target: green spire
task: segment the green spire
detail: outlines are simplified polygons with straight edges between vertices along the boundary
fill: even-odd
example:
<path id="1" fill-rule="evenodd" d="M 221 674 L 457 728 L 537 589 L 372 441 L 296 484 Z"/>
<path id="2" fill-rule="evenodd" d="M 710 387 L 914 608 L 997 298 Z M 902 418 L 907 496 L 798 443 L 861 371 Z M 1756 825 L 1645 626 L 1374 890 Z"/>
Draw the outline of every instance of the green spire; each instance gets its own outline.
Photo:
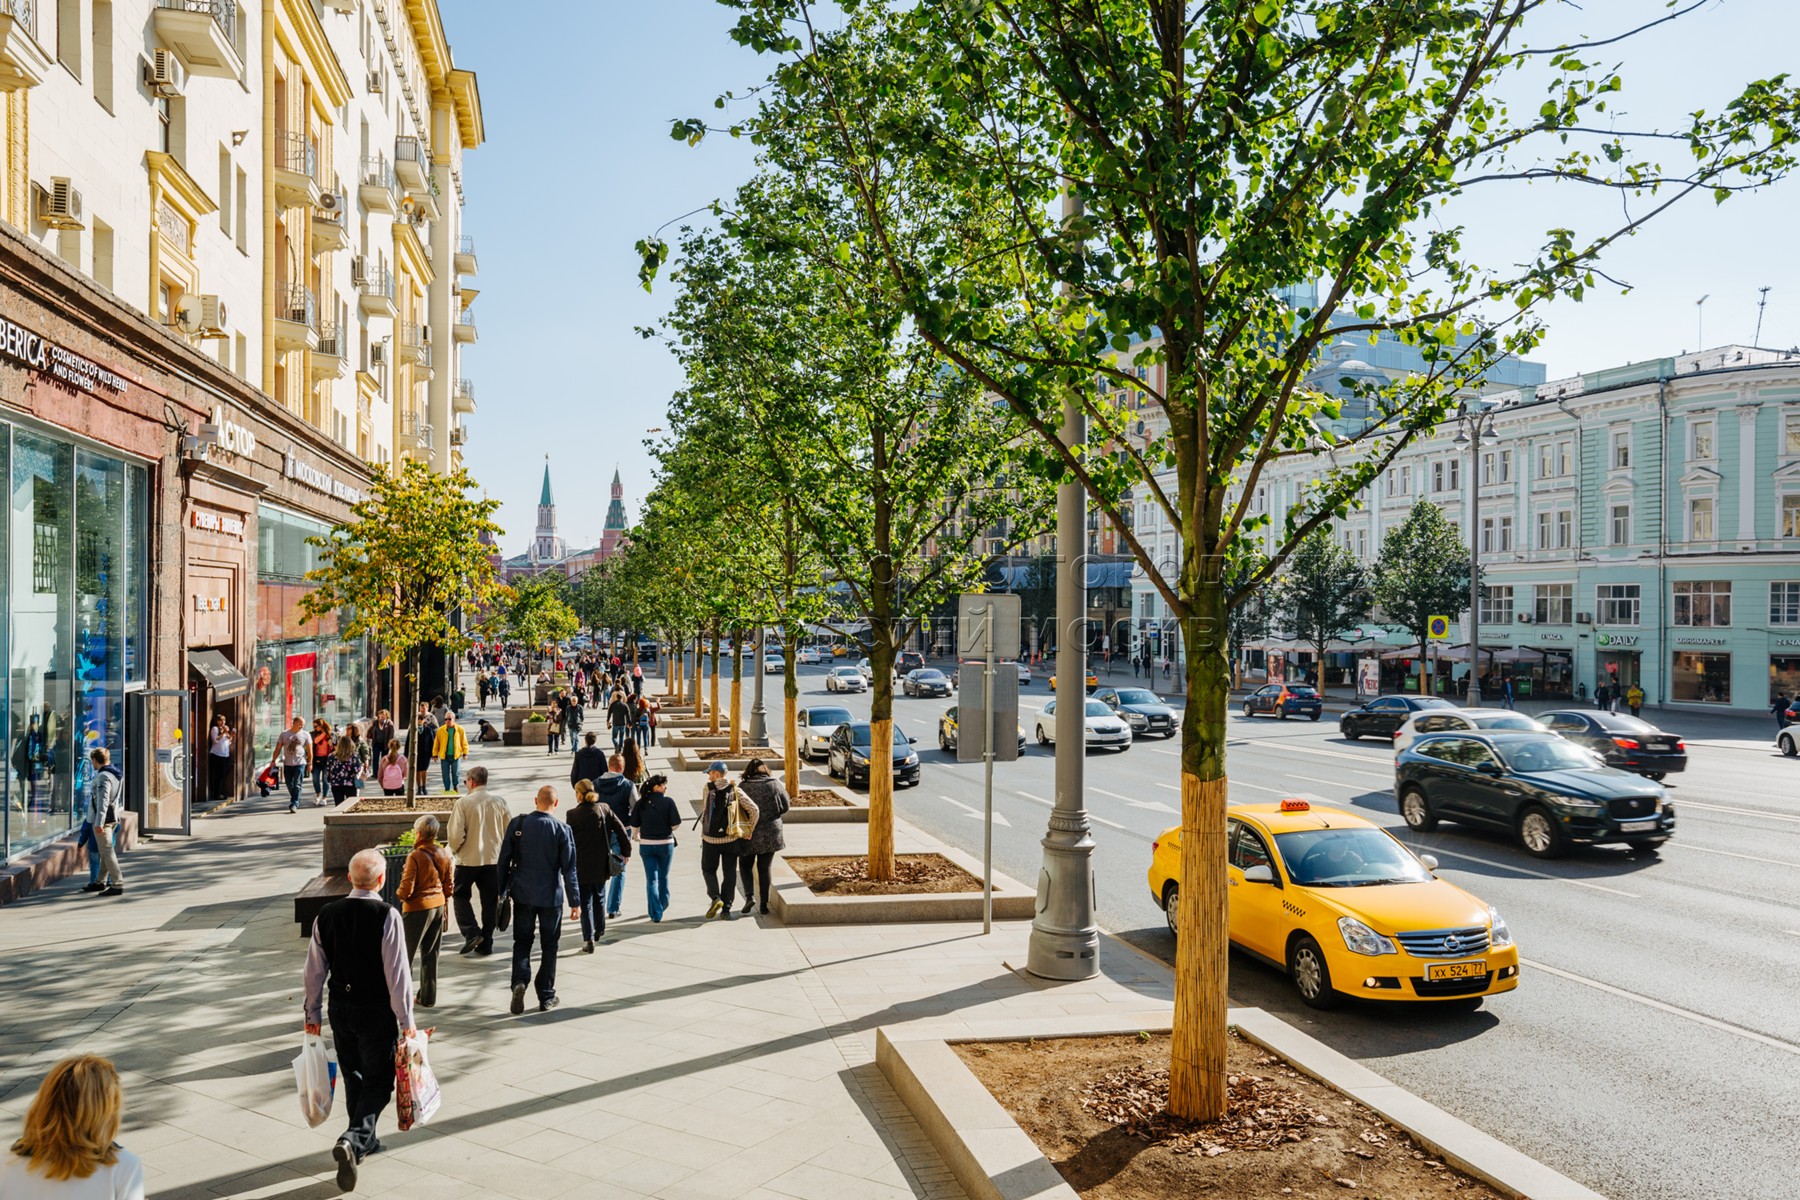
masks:
<path id="1" fill-rule="evenodd" d="M 553 501 L 548 460 L 547 454 L 546 459 L 540 499 L 540 506 L 548 506 L 553 505 Z"/>

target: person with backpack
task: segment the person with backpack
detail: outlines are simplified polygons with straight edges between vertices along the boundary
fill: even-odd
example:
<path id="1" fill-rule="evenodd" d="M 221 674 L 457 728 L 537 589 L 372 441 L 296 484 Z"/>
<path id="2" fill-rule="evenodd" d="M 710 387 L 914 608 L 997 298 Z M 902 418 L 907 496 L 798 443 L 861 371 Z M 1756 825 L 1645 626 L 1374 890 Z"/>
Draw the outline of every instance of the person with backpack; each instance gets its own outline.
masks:
<path id="1" fill-rule="evenodd" d="M 95 892 L 104 897 L 117 897 L 124 893 L 123 878 L 119 866 L 113 839 L 116 827 L 122 820 L 124 807 L 122 774 L 110 762 L 110 752 L 104 747 L 97 747 L 90 752 L 91 771 L 88 782 L 85 828 L 90 852 L 99 854 L 100 872 L 96 877 L 90 865 L 91 880 L 83 892 Z"/>
<path id="2" fill-rule="evenodd" d="M 754 803 L 758 815 L 754 827 L 741 849 L 739 861 L 744 895 L 743 914 L 750 914 L 760 900 L 760 914 L 769 914 L 770 874 L 775 853 L 785 848 L 781 820 L 790 807 L 790 799 L 782 783 L 772 776 L 766 764 L 759 758 L 752 758 L 741 776 L 741 789 Z M 757 891 L 752 890 L 753 878 L 760 876 Z"/>
<path id="3" fill-rule="evenodd" d="M 684 819 L 675 801 L 666 794 L 668 776 L 656 773 L 646 780 L 638 803 L 632 811 L 631 820 L 646 881 L 647 912 L 652 923 L 660 923 L 670 903 L 669 876 L 677 841 L 676 834 Z"/>
<path id="4" fill-rule="evenodd" d="M 637 799 L 637 791 L 630 779 L 624 774 L 624 758 L 615 752 L 608 760 L 606 772 L 593 781 L 597 799 L 610 807 L 622 824 L 628 824 Z M 608 917 L 617 918 L 621 915 L 622 898 L 625 879 L 625 864 L 620 862 L 608 881 L 606 896 L 606 909 Z"/>
<path id="5" fill-rule="evenodd" d="M 604 937 L 606 917 L 604 897 L 610 879 L 616 874 L 622 877 L 624 865 L 631 853 L 628 827 L 609 804 L 599 803 L 593 782 L 582 778 L 575 785 L 576 804 L 566 818 L 574 842 L 583 952 L 593 954 L 597 940 Z"/>
<path id="6" fill-rule="evenodd" d="M 728 780 L 726 764 L 716 760 L 708 768 L 708 782 L 703 793 L 701 811 L 697 819 L 703 844 L 701 867 L 711 905 L 704 916 L 709 920 L 721 916 L 734 921 L 738 914 L 733 910 L 734 892 L 741 847 L 757 822 L 758 814 L 755 804 L 741 789 Z"/>
<path id="7" fill-rule="evenodd" d="M 402 750 L 402 743 L 397 737 L 388 742 L 385 755 L 381 758 L 376 769 L 377 782 L 381 786 L 384 795 L 391 796 L 404 795 L 408 761 Z"/>

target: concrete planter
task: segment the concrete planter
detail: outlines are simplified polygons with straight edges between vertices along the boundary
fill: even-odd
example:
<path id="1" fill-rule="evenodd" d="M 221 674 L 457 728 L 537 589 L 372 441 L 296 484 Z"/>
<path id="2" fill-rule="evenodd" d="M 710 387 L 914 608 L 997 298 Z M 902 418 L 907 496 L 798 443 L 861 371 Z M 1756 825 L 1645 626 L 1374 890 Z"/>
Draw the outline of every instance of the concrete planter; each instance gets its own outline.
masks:
<path id="1" fill-rule="evenodd" d="M 519 728 L 521 735 L 521 744 L 525 746 L 548 746 L 548 734 L 550 726 L 548 721 L 524 721 Z"/>
<path id="2" fill-rule="evenodd" d="M 980 891 L 866 896 L 823 896 L 814 894 L 785 860 L 789 857 L 815 857 L 830 852 L 815 848 L 797 849 L 791 847 L 777 855 L 772 870 L 771 912 L 787 925 L 914 923 L 930 921 L 980 921 L 984 896 Z M 1036 895 L 1018 882 L 996 871 L 993 876 L 993 913 L 996 920 L 1029 920 L 1036 914 Z M 922 852 L 939 854 L 979 879 L 983 871 L 979 860 L 950 846 L 937 846 Z"/>
<path id="3" fill-rule="evenodd" d="M 806 790 L 829 791 L 848 801 L 847 806 L 791 806 L 783 822 L 788 825 L 846 823 L 868 824 L 868 799 L 838 786 L 824 787 L 813 785 Z"/>
<path id="4" fill-rule="evenodd" d="M 416 809 L 391 812 L 359 812 L 357 800 L 349 801 L 324 815 L 322 870 L 326 873 L 347 871 L 351 857 L 358 851 L 390 843 L 411 828 L 419 816 L 430 813 L 443 819 L 449 808 L 450 797 L 431 797 L 420 795 Z"/>

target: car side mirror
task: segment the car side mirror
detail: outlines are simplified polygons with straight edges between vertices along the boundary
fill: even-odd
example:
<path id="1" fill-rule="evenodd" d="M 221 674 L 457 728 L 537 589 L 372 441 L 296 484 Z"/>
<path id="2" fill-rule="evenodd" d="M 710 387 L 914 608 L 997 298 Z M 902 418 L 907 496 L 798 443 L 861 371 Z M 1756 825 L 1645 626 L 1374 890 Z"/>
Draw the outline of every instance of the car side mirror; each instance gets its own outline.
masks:
<path id="1" fill-rule="evenodd" d="M 1438 859 L 1434 856 L 1427 854 L 1419 855 L 1419 861 L 1424 868 L 1429 871 L 1437 871 L 1439 864 Z"/>
<path id="2" fill-rule="evenodd" d="M 1252 883 L 1273 884 L 1274 878 L 1271 867 L 1267 865 L 1257 865 L 1245 869 L 1243 875 L 1245 882 Z"/>
<path id="3" fill-rule="evenodd" d="M 1499 764 L 1491 761 L 1484 761 L 1476 766 L 1477 772 L 1490 777 L 1499 777 L 1503 775 L 1503 770 Z"/>
<path id="4" fill-rule="evenodd" d="M 910 744 L 916 744 L 918 739 L 915 737 L 911 737 L 909 736 L 906 741 Z"/>

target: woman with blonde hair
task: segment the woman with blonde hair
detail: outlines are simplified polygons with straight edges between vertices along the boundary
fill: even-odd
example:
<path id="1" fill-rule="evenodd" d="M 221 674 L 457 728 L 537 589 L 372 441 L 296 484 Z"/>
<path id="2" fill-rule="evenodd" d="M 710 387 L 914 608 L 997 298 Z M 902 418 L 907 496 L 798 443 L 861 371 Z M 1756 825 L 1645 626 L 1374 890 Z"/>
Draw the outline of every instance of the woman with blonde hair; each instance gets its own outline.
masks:
<path id="1" fill-rule="evenodd" d="M 436 817 L 424 814 L 414 823 L 415 847 L 406 859 L 395 895 L 400 902 L 409 968 L 415 955 L 420 955 L 416 1003 L 422 1008 L 435 1007 L 438 959 L 444 930 L 447 902 L 454 893 L 454 860 L 438 842 L 440 825 Z"/>
<path id="2" fill-rule="evenodd" d="M 96 1056 L 77 1056 L 59 1062 L 47 1073 L 25 1118 L 22 1134 L 0 1162 L 0 1195 L 10 1200 L 145 1200 L 144 1170 L 139 1158 L 115 1144 L 122 1118 L 122 1086 L 112 1062 Z"/>

